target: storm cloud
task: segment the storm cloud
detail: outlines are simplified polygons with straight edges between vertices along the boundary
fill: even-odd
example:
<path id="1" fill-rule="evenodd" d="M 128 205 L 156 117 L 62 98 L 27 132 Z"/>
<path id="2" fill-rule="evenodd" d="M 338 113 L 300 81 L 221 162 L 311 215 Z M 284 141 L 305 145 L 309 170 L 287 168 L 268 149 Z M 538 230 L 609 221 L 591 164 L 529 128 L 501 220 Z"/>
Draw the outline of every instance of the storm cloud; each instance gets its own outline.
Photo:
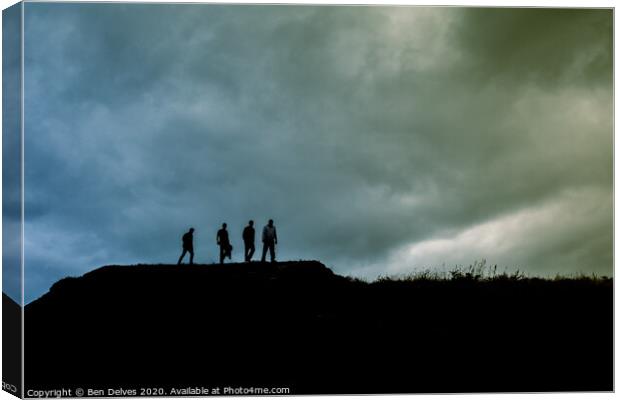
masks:
<path id="1" fill-rule="evenodd" d="M 174 263 L 180 254 L 180 234 L 195 226 L 196 262 L 216 261 L 215 233 L 220 224 L 227 221 L 235 249 L 241 249 L 241 229 L 250 218 L 260 227 L 273 217 L 280 237 L 279 259 L 319 259 L 339 273 L 371 278 L 444 265 L 467 265 L 478 259 L 535 275 L 612 272 L 612 161 L 612 10 L 229 5 L 99 4 L 25 3 L 25 250 L 26 302 L 44 293 L 55 280 L 106 264 L 149 262 Z"/>

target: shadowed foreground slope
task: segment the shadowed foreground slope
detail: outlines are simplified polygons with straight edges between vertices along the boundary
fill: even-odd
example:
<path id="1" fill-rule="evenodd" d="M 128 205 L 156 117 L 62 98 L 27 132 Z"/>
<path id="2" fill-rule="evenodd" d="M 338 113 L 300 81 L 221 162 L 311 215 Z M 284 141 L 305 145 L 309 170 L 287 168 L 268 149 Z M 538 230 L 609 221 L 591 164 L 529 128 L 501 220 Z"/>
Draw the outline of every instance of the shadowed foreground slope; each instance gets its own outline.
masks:
<path id="1" fill-rule="evenodd" d="M 48 294 L 26 306 L 25 323 L 26 388 L 75 387 L 178 387 L 183 385 L 289 387 L 292 394 L 420 392 L 612 390 L 613 345 L 612 280 L 576 280 L 500 279 L 487 282 L 466 279 L 446 280 L 381 281 L 370 284 L 340 277 L 318 262 L 292 262 L 273 265 L 259 263 L 198 266 L 140 265 L 103 267 L 78 278 L 65 278 L 54 285 Z"/>

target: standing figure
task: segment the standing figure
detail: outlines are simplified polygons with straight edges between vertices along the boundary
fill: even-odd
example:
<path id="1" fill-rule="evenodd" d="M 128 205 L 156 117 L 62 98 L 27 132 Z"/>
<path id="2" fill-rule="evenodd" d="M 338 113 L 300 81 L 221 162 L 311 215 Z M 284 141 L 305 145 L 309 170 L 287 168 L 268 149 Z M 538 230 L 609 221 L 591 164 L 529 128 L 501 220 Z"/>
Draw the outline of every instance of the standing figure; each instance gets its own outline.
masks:
<path id="1" fill-rule="evenodd" d="M 223 222 L 222 227 L 219 231 L 218 229 L 216 240 L 217 238 L 217 243 L 220 247 L 220 264 L 223 264 L 225 256 L 231 259 L 231 255 L 232 247 L 230 244 L 227 228 L 227 224 Z"/>
<path id="2" fill-rule="evenodd" d="M 183 250 L 181 255 L 178 261 L 178 265 L 180 265 L 186 253 L 190 253 L 190 258 L 189 265 L 193 264 L 194 253 L 193 246 L 193 236 L 194 228 L 190 228 L 188 232 L 185 233 L 182 237 L 182 246 Z"/>
<path id="3" fill-rule="evenodd" d="M 251 219 L 248 223 L 248 226 L 245 227 L 242 235 L 245 249 L 244 250 L 245 261 L 250 262 L 253 255 L 255 251 L 255 230 L 253 227 L 254 222 Z"/>
<path id="4" fill-rule="evenodd" d="M 265 262 L 266 254 L 267 250 L 269 250 L 272 264 L 275 260 L 275 245 L 278 243 L 276 229 L 271 218 L 268 223 L 264 228 L 262 234 L 263 248 L 261 262 Z"/>

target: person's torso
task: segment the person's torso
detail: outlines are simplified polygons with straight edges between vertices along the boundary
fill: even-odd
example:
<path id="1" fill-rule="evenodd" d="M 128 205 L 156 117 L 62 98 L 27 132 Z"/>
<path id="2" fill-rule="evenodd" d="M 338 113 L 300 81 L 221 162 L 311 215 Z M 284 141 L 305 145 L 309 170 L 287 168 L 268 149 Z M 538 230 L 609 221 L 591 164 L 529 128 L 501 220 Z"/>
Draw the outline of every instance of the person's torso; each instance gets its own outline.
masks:
<path id="1" fill-rule="evenodd" d="M 223 229 L 220 229 L 218 232 L 218 236 L 220 240 L 220 243 L 228 243 L 229 239 L 228 238 L 228 234 L 227 230 Z"/>
<path id="2" fill-rule="evenodd" d="M 274 240 L 275 236 L 275 226 L 271 226 L 271 227 L 267 225 L 267 226 L 264 227 L 264 236 L 266 240 Z"/>
<path id="3" fill-rule="evenodd" d="M 249 226 L 245 228 L 243 232 L 243 237 L 244 241 L 254 241 L 255 233 L 255 229 Z"/>
<path id="4" fill-rule="evenodd" d="M 193 238 L 192 234 L 190 233 L 185 233 L 182 238 L 183 244 L 185 246 L 192 246 Z"/>

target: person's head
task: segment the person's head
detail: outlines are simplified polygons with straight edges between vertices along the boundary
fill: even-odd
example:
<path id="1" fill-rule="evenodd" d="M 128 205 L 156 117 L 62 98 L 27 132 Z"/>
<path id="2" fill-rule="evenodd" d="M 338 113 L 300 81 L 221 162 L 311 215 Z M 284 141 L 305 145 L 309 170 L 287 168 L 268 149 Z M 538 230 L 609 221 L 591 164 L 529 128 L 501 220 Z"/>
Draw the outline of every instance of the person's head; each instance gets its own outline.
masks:
<path id="1" fill-rule="evenodd" d="M 193 233 L 194 232 L 194 228 L 192 226 L 189 230 L 190 233 Z"/>
<path id="2" fill-rule="evenodd" d="M 271 218 L 268 222 L 268 224 L 271 228 L 272 227 L 274 222 Z"/>
<path id="3" fill-rule="evenodd" d="M 226 229 L 227 225 L 226 223 L 223 223 L 222 226 L 223 229 Z"/>
<path id="4" fill-rule="evenodd" d="M 255 221 L 251 220 L 248 222 L 249 226 L 253 226 L 254 222 Z"/>

